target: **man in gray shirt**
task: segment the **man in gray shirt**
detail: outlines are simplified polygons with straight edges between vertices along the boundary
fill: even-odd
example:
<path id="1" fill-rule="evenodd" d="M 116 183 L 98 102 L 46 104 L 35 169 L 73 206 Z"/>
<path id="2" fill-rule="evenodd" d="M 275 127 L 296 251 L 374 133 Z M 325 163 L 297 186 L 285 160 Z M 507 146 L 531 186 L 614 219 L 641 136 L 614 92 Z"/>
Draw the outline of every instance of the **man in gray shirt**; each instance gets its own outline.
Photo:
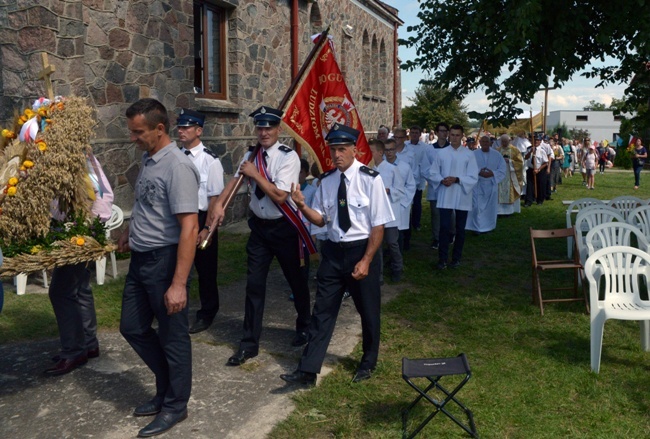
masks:
<path id="1" fill-rule="evenodd" d="M 156 394 L 153 399 L 137 407 L 134 416 L 156 416 L 154 420 L 139 432 L 139 438 L 162 434 L 187 417 L 187 403 L 190 397 L 192 377 L 191 344 L 188 329 L 188 278 L 195 254 L 198 226 L 197 214 L 199 175 L 192 163 L 169 138 L 169 121 L 166 108 L 157 100 L 146 98 L 133 103 L 126 111 L 127 123 L 131 140 L 144 152 L 135 190 L 135 200 L 129 225 L 118 241 L 119 251 L 131 251 L 131 260 L 123 294 L 120 332 L 156 376 Z M 151 327 L 154 317 L 158 323 L 158 332 Z"/>

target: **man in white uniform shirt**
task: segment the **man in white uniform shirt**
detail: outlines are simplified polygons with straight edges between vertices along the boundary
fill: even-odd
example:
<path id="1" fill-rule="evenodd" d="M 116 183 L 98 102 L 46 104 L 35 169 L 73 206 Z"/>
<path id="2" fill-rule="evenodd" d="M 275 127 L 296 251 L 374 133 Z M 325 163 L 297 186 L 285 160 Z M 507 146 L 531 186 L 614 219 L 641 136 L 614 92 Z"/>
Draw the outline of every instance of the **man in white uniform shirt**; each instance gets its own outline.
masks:
<path id="1" fill-rule="evenodd" d="M 546 185 L 547 173 L 546 168 L 549 166 L 547 153 L 540 147 L 542 136 L 538 135 L 535 139 L 535 145 L 530 147 L 524 157 L 527 170 L 526 201 L 523 207 L 530 207 L 535 200 L 539 206 L 543 203 L 546 197 Z"/>
<path id="2" fill-rule="evenodd" d="M 310 304 L 309 289 L 300 270 L 300 251 L 302 244 L 298 230 L 283 215 L 284 203 L 296 209 L 290 195 L 291 187 L 299 185 L 300 160 L 296 152 L 279 142 L 282 111 L 263 105 L 250 115 L 254 119 L 258 142 L 260 146 L 254 162 L 248 160 L 254 149 L 245 156 L 236 173 L 211 208 L 213 212 L 214 224 L 221 225 L 225 214 L 224 203 L 227 196 L 236 186 L 239 174 L 246 176 L 251 184 L 250 208 L 252 215 L 248 221 L 251 231 L 247 244 L 247 280 L 243 334 L 238 350 L 226 363 L 231 366 L 239 366 L 259 354 L 259 342 L 261 334 L 268 272 L 273 258 L 277 258 L 294 297 L 294 306 L 297 312 L 296 333 L 290 345 L 298 347 L 306 344 L 310 318 Z"/>
<path id="3" fill-rule="evenodd" d="M 204 114 L 188 109 L 181 109 L 177 122 L 179 142 L 183 145 L 182 151 L 193 163 L 200 175 L 198 216 L 200 233 L 197 242 L 197 247 L 206 238 L 210 230 L 210 226 L 206 223 L 210 199 L 215 199 L 224 189 L 224 171 L 218 156 L 211 150 L 205 147 L 200 138 L 205 120 Z M 217 281 L 218 253 L 218 245 L 217 232 L 215 229 L 210 244 L 204 249 L 197 249 L 195 254 L 194 263 L 198 276 L 199 292 L 201 307 L 197 312 L 195 321 L 188 331 L 192 334 L 207 330 L 212 323 L 219 309 L 219 297 Z"/>
<path id="4" fill-rule="evenodd" d="M 470 150 L 462 146 L 463 127 L 459 125 L 453 125 L 450 129 L 450 139 L 451 147 L 443 148 L 438 151 L 430 171 L 430 182 L 433 190 L 438 190 L 438 198 L 437 205 L 440 211 L 440 237 L 438 269 L 446 269 L 450 242 L 450 234 L 452 211 L 456 216 L 456 233 L 450 268 L 459 268 L 465 236 L 465 229 L 468 213 L 472 208 L 472 191 L 478 180 L 478 169 L 474 155 Z"/>
<path id="5" fill-rule="evenodd" d="M 328 237 L 322 248 L 322 260 L 318 272 L 318 287 L 309 334 L 309 339 L 297 368 L 293 373 L 280 375 L 282 380 L 293 384 L 314 385 L 333 333 L 344 292 L 348 290 L 361 317 L 363 355 L 352 382 L 367 380 L 376 366 L 379 350 L 380 322 L 380 311 L 379 258 L 376 254 L 382 243 L 385 224 L 390 223 L 394 218 L 382 179 L 377 172 L 363 165 L 355 159 L 358 131 L 349 127 L 335 124 L 326 137 L 336 168 L 321 175 L 321 184 L 315 196 L 312 209 L 306 205 L 303 195 L 297 186 L 292 187 L 292 198 L 302 213 L 314 224 L 321 226 L 327 225 Z"/>
<path id="6" fill-rule="evenodd" d="M 466 229 L 480 233 L 485 233 L 496 229 L 498 206 L 498 193 L 499 183 L 505 178 L 506 172 L 506 164 L 504 159 L 500 153 L 490 147 L 491 142 L 489 136 L 482 136 L 479 141 L 480 145 L 480 149 L 473 151 L 479 171 L 478 172 L 478 181 L 473 190 L 473 200 L 472 209 L 468 217 Z"/>
<path id="7" fill-rule="evenodd" d="M 385 150 L 384 150 L 386 161 L 397 166 L 401 177 L 404 182 L 404 196 L 400 201 L 398 211 L 393 211 L 398 224 L 400 251 L 404 250 L 403 249 L 404 233 L 410 228 L 410 216 L 411 206 L 416 187 L 411 167 L 408 161 L 402 161 L 397 156 L 396 143 L 396 139 L 388 139 L 385 143 Z"/>
<path id="8" fill-rule="evenodd" d="M 387 245 L 390 258 L 391 270 L 391 280 L 394 282 L 400 282 L 403 269 L 403 258 L 399 246 L 398 215 L 394 213 L 399 211 L 400 207 L 400 203 L 405 193 L 405 186 L 399 170 L 395 163 L 391 163 L 383 159 L 385 151 L 385 144 L 380 140 L 376 139 L 372 139 L 369 143 L 375 165 L 374 169 L 380 173 L 383 182 L 393 211 L 396 219 L 384 225 L 384 241 Z M 383 254 L 380 250 L 380 267 L 382 274 L 379 279 L 383 281 Z"/>

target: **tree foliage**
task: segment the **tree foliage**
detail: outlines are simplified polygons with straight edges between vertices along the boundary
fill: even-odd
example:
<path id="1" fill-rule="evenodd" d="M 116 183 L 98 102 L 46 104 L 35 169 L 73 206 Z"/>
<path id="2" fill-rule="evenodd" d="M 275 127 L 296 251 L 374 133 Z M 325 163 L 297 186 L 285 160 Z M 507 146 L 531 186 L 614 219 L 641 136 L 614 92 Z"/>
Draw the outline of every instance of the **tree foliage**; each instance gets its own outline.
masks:
<path id="1" fill-rule="evenodd" d="M 582 75 L 601 79 L 599 85 L 610 83 L 626 83 L 633 79 L 626 90 L 626 111 L 632 110 L 650 97 L 650 71 L 646 69 L 646 63 L 650 58 L 650 48 L 647 40 L 650 33 L 650 8 L 645 0 L 612 1 L 607 0 L 420 0 L 419 25 L 406 28 L 415 35 L 399 40 L 402 45 L 416 48 L 418 56 L 403 63 L 402 67 L 409 70 L 423 67 L 431 79 L 422 81 L 437 88 L 449 88 L 454 98 L 461 98 L 474 91 L 483 89 L 492 105 L 489 115 L 492 120 L 511 119 L 523 111 L 518 105 L 530 103 L 537 91 L 547 85 L 560 87 L 596 60 L 603 61 L 609 56 L 617 62 L 615 66 L 593 66 Z"/>
<path id="2" fill-rule="evenodd" d="M 469 120 L 466 112 L 466 108 L 461 101 L 451 98 L 451 94 L 448 90 L 436 88 L 428 84 L 424 84 L 416 89 L 413 105 L 402 108 L 402 118 L 404 127 L 409 127 L 413 125 L 418 125 L 422 128 L 433 130 L 438 123 L 445 122 L 450 125 L 455 124 L 459 124 L 466 128 L 469 128 Z"/>

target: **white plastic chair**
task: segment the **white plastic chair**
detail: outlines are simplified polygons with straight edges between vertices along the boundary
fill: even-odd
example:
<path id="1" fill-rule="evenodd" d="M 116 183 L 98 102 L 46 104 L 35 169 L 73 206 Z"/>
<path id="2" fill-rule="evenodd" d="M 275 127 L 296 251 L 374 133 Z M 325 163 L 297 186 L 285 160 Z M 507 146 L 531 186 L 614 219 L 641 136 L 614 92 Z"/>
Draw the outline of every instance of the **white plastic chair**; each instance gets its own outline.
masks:
<path id="1" fill-rule="evenodd" d="M 619 210 L 623 215 L 626 220 L 632 210 L 647 203 L 643 200 L 634 196 L 625 195 L 623 196 L 616 197 L 608 202 L 608 206 L 613 207 Z"/>
<path id="2" fill-rule="evenodd" d="M 641 320 L 641 341 L 644 351 L 650 351 L 650 341 L 648 320 L 650 320 L 650 300 L 642 299 L 640 293 L 643 284 L 648 285 L 650 281 L 650 255 L 643 251 L 632 247 L 622 246 L 612 246 L 597 251 L 586 260 L 585 271 L 589 286 L 589 291 L 591 310 L 590 316 L 591 320 L 591 368 L 594 372 L 599 373 L 602 346 L 602 342 L 605 322 L 609 319 L 628 320 Z M 604 292 L 601 298 L 599 293 L 602 288 Z"/>
<path id="3" fill-rule="evenodd" d="M 578 249 L 586 248 L 586 243 L 585 238 L 588 232 L 597 225 L 616 221 L 625 223 L 625 221 L 623 216 L 617 209 L 604 205 L 595 205 L 586 207 L 578 212 L 575 224 L 577 244 Z"/>
<path id="4" fill-rule="evenodd" d="M 28 273 L 20 273 L 14 277 L 14 284 L 16 288 L 16 295 L 24 295 L 26 291 L 26 287 L 28 278 Z M 47 278 L 47 271 L 42 269 L 43 283 L 44 288 L 48 288 L 49 286 Z"/>
<path id="5" fill-rule="evenodd" d="M 570 203 L 566 211 L 566 228 L 571 228 L 574 224 L 572 220 L 574 211 L 578 212 L 583 209 L 587 207 L 595 205 L 599 205 L 603 206 L 606 204 L 604 202 L 598 199 L 594 198 L 582 198 L 574 201 Z M 574 255 L 572 255 L 574 246 L 572 237 L 567 239 L 567 257 L 570 259 Z"/>
<path id="6" fill-rule="evenodd" d="M 636 208 L 630 212 L 626 222 L 636 227 L 650 240 L 650 205 L 643 205 Z"/>
<path id="7" fill-rule="evenodd" d="M 110 238 L 111 231 L 120 227 L 123 223 L 124 218 L 123 211 L 116 205 L 112 205 L 112 214 L 109 220 L 105 223 L 106 231 L 106 236 L 109 240 Z M 96 261 L 96 267 L 97 285 L 103 285 L 105 281 L 105 274 L 107 261 L 105 256 Z M 113 250 L 110 255 L 111 259 L 113 279 L 117 277 L 117 266 L 115 253 Z"/>
<path id="8" fill-rule="evenodd" d="M 650 249 L 650 245 L 644 234 L 637 228 L 627 223 L 617 222 L 611 222 L 598 225 L 591 229 L 587 234 L 585 239 L 586 247 L 581 253 L 581 261 L 583 268 L 589 256 L 590 256 L 600 249 L 615 246 L 627 246 L 637 248 L 647 253 Z M 636 237 L 636 245 L 632 245 L 632 236 Z"/>

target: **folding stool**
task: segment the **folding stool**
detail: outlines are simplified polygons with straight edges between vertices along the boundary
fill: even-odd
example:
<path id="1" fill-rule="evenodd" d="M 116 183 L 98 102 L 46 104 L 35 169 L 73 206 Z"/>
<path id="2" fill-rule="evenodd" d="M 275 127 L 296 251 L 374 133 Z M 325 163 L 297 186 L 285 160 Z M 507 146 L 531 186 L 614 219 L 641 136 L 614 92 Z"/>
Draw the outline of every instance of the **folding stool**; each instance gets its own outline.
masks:
<path id="1" fill-rule="evenodd" d="M 413 438 L 441 411 L 474 438 L 478 438 L 472 412 L 458 400 L 455 396 L 471 377 L 471 372 L 465 354 L 461 352 L 460 356 L 448 358 L 416 359 L 402 358 L 402 377 L 419 394 L 416 398 L 402 413 L 403 438 Z M 409 413 L 423 397 L 436 408 L 409 436 L 407 432 L 407 424 Z M 446 404 L 451 401 L 455 403 L 467 414 L 469 425 L 464 424 L 445 408 Z M 442 376 L 465 375 L 461 382 L 450 392 L 439 383 Z M 433 388 L 445 394 L 445 399 L 437 400 L 428 394 Z M 425 388 L 421 387 L 414 383 L 415 378 L 426 378 L 430 384 Z"/>

